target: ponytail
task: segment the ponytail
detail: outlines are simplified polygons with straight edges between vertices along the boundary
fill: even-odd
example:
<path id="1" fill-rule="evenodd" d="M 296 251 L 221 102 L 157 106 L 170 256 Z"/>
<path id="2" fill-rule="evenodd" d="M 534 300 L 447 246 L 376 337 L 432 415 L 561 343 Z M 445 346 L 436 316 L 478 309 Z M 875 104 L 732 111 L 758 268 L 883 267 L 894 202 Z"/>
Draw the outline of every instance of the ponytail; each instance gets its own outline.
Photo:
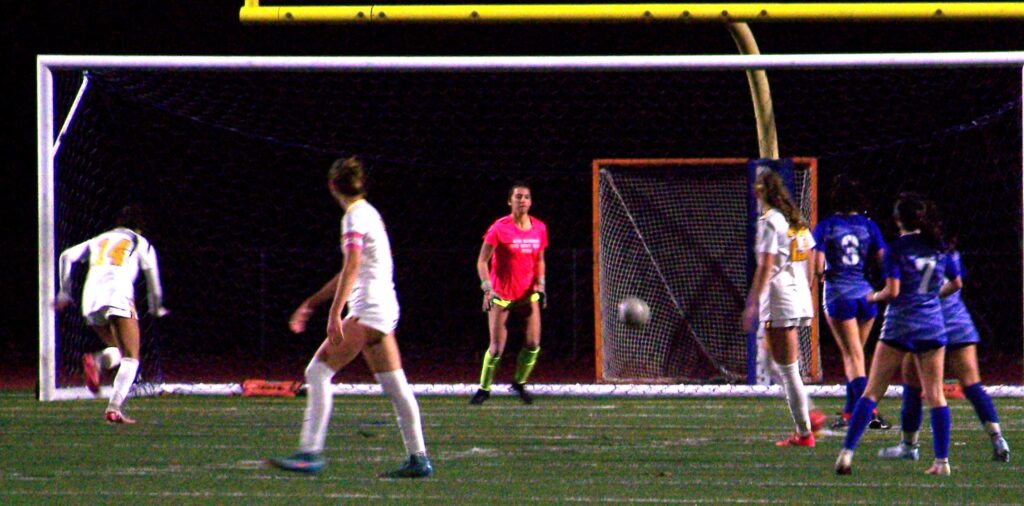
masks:
<path id="1" fill-rule="evenodd" d="M 808 228 L 808 226 L 800 211 L 783 182 L 779 174 L 771 170 L 766 170 L 756 177 L 755 191 L 764 201 L 767 205 L 778 210 L 783 214 L 791 228 L 798 229 Z"/>

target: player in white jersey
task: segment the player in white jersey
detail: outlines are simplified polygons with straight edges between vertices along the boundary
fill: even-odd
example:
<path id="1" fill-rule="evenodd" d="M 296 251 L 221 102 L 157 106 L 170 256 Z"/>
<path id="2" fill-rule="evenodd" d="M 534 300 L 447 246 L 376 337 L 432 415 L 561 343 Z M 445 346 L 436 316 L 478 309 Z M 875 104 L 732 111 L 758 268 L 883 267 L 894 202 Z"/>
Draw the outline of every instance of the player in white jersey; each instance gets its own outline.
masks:
<path id="1" fill-rule="evenodd" d="M 418 404 L 405 376 L 394 331 L 398 322 L 399 308 L 393 282 L 391 250 L 384 224 L 377 210 L 365 200 L 364 164 L 356 158 L 335 160 L 328 173 L 329 190 L 345 212 L 342 224 L 342 241 L 343 264 L 340 272 L 301 304 L 291 317 L 290 328 L 295 334 L 303 331 L 314 308 L 326 301 L 333 300 L 328 317 L 327 336 L 306 369 L 307 402 L 298 452 L 286 457 L 271 458 L 268 463 L 284 470 L 316 474 L 326 466 L 322 456 L 333 401 L 331 378 L 360 353 L 392 403 L 408 457 L 401 467 L 381 476 L 391 478 L 418 478 L 430 476 L 433 470 L 426 453 Z M 342 312 L 347 304 L 348 312 L 343 321 Z"/>
<path id="2" fill-rule="evenodd" d="M 749 332 L 756 325 L 759 314 L 761 323 L 765 324 L 771 355 L 778 368 L 796 430 L 790 437 L 777 442 L 777 446 L 815 446 L 809 401 L 799 371 L 797 328 L 809 326 L 813 320 L 814 308 L 809 287 L 810 282 L 808 261 L 815 241 L 779 175 L 775 171 L 767 170 L 757 177 L 754 190 L 765 213 L 758 220 L 755 244 L 757 265 L 742 318 L 743 328 Z M 815 425 L 824 421 L 824 414 L 814 412 Z"/>
<path id="3" fill-rule="evenodd" d="M 156 251 L 141 234 L 142 222 L 141 213 L 137 208 L 129 206 L 123 209 L 117 218 L 117 227 L 63 251 L 59 260 L 60 290 L 54 306 L 59 312 L 72 303 L 72 268 L 75 263 L 89 261 L 89 268 L 82 292 L 81 309 L 86 321 L 108 347 L 104 352 L 84 354 L 83 363 L 87 386 L 95 393 L 99 391 L 98 366 L 108 369 L 120 366 L 114 381 L 112 394 L 105 412 L 105 419 L 111 423 L 130 424 L 135 422 L 122 414 L 121 408 L 137 373 L 140 356 L 140 333 L 135 305 L 134 283 L 141 268 L 146 277 L 149 310 L 155 317 L 163 317 L 168 311 L 162 306 L 162 295 Z"/>

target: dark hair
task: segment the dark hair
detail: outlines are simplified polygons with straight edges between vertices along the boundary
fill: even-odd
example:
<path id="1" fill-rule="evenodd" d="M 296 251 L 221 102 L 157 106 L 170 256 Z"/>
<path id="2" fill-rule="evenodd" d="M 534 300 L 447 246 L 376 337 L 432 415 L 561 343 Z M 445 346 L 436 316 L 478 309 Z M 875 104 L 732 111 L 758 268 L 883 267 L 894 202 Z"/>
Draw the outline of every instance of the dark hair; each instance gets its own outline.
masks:
<path id="1" fill-rule="evenodd" d="M 755 184 L 755 190 L 760 193 L 767 205 L 780 211 L 784 215 L 791 228 L 806 228 L 807 224 L 783 182 L 781 176 L 773 170 L 766 170 L 757 176 Z"/>
<path id="2" fill-rule="evenodd" d="M 830 202 L 835 212 L 850 213 L 856 213 L 863 212 L 865 208 L 865 200 L 859 180 L 851 176 L 844 174 L 839 174 L 833 178 L 829 196 Z"/>
<path id="3" fill-rule="evenodd" d="M 509 189 L 507 199 L 511 200 L 512 197 L 516 188 L 523 188 L 532 192 L 530 186 L 526 181 L 518 180 L 513 182 Z"/>
<path id="4" fill-rule="evenodd" d="M 922 236 L 928 245 L 936 249 L 945 249 L 942 239 L 941 227 L 937 215 L 937 210 L 934 204 L 919 194 L 912 192 L 905 192 L 900 194 L 894 207 L 894 217 L 902 226 L 903 230 L 920 230 Z"/>
<path id="5" fill-rule="evenodd" d="M 338 159 L 333 162 L 328 172 L 327 178 L 334 191 L 348 197 L 361 196 L 365 195 L 365 171 L 363 162 L 355 156 L 345 159 Z"/>
<path id="6" fill-rule="evenodd" d="M 132 230 L 141 231 L 145 228 L 145 214 L 141 207 L 133 204 L 124 207 L 119 211 L 115 219 L 115 226 L 120 227 L 124 227 Z"/>

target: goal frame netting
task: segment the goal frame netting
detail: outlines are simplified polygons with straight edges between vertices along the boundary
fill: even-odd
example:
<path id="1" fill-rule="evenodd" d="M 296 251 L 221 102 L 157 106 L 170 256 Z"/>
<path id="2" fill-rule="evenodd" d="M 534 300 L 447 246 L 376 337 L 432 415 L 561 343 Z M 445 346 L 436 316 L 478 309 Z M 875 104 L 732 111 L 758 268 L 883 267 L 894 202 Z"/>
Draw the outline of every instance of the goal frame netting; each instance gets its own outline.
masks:
<path id="1" fill-rule="evenodd" d="M 696 170 L 718 166 L 743 166 L 753 176 L 750 159 L 733 157 L 706 158 L 598 159 L 593 161 L 592 172 L 593 261 L 595 266 L 593 276 L 595 335 L 595 376 L 598 383 L 634 383 L 642 380 L 609 377 L 604 364 L 613 357 L 605 352 L 605 339 L 629 339 L 615 336 L 614 325 L 607 326 L 612 335 L 606 336 L 603 315 L 607 314 L 610 294 L 603 293 L 602 272 L 610 263 L 602 259 L 602 246 L 601 173 L 608 165 L 640 171 L 646 169 L 673 168 L 683 171 L 690 169 Z M 812 325 L 799 335 L 801 368 L 805 383 L 819 383 L 823 378 L 819 344 L 819 315 L 815 314 Z M 746 335 L 746 367 L 745 380 L 748 385 L 771 384 L 762 329 Z M 786 159 L 806 174 L 805 196 L 794 194 L 812 229 L 818 220 L 817 159 L 810 157 L 791 157 Z M 754 230 L 748 222 L 747 227 L 749 245 L 745 250 L 748 271 L 755 265 L 752 248 Z M 652 383 L 679 383 L 679 378 L 649 378 L 642 381 Z M 811 286 L 812 299 L 818 301 L 818 286 Z M 751 194 L 735 196 L 739 201 L 746 201 L 754 198 Z M 752 213 L 757 204 L 752 201 L 747 202 L 748 210 Z M 646 245 L 646 238 L 638 237 L 639 243 Z M 688 313 L 681 307 L 676 307 L 679 314 Z M 707 351 L 703 349 L 702 354 L 712 361 Z M 705 345 L 702 338 L 695 335 L 695 339 Z M 687 315 L 683 319 L 688 321 L 692 317 Z M 618 206 L 627 207 L 623 201 Z M 686 305 L 687 301 L 677 302 Z M 636 235 L 641 235 L 638 229 Z"/>
<path id="2" fill-rule="evenodd" d="M 82 387 L 57 388 L 57 319 L 51 305 L 57 289 L 56 270 L 57 257 L 54 161 L 60 142 L 57 125 L 53 71 L 59 70 L 116 69 L 237 71 L 360 72 L 405 72 L 430 71 L 475 72 L 674 71 L 732 71 L 790 69 L 985 67 L 1024 68 L 1024 51 L 1000 52 L 753 55 L 621 56 L 433 57 L 247 57 L 64 55 L 41 55 L 37 57 L 38 263 L 38 312 L 39 350 L 38 395 L 41 401 L 94 397 Z M 778 387 L 730 385 L 560 385 L 536 385 L 534 391 L 540 394 L 565 395 L 781 395 Z M 233 395 L 241 392 L 239 384 L 157 384 L 146 392 Z M 475 384 L 416 385 L 418 393 L 460 395 L 473 392 Z M 336 393 L 373 393 L 380 390 L 368 385 L 335 385 Z M 1024 386 L 995 386 L 989 390 L 995 395 L 1024 395 Z M 842 395 L 842 387 L 824 386 L 810 389 L 814 395 Z M 73 121 L 73 106 L 64 122 Z"/>

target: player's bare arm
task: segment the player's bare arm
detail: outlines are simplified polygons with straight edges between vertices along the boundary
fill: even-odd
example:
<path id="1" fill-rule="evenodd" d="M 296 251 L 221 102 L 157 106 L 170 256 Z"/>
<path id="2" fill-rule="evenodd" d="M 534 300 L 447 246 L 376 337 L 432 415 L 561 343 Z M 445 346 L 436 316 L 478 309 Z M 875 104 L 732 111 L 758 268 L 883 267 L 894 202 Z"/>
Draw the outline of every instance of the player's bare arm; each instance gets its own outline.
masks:
<path id="1" fill-rule="evenodd" d="M 888 301 L 897 297 L 900 292 L 900 280 L 897 278 L 887 278 L 885 287 L 881 290 L 871 293 L 867 297 L 867 301 L 873 303 Z"/>
<path id="2" fill-rule="evenodd" d="M 939 297 L 944 298 L 955 293 L 961 289 L 963 285 L 962 278 L 958 276 L 954 279 L 946 281 L 941 287 L 939 291 Z"/>
<path id="3" fill-rule="evenodd" d="M 481 247 L 476 265 L 481 289 L 483 293 L 483 298 L 482 309 L 485 313 L 491 309 L 491 300 L 493 296 L 493 288 L 490 282 L 489 263 L 494 252 L 494 246 L 484 242 Z"/>
<path id="4" fill-rule="evenodd" d="M 331 344 L 337 346 L 343 342 L 344 336 L 341 315 L 350 294 L 356 283 L 362 256 L 362 250 L 358 247 L 345 247 L 344 252 L 344 262 L 338 277 L 337 287 L 329 313 L 327 328 L 327 336 Z"/>
<path id="5" fill-rule="evenodd" d="M 304 331 L 305 327 L 315 308 L 325 302 L 332 299 L 334 297 L 340 273 L 336 274 L 316 292 L 304 300 L 292 314 L 289 321 L 289 328 L 294 333 L 300 333 Z"/>
<path id="6" fill-rule="evenodd" d="M 541 294 L 541 306 L 546 309 L 547 305 L 545 271 L 546 273 L 545 254 L 544 256 L 545 250 L 541 249 L 538 254 L 538 255 L 535 267 L 535 276 L 534 291 Z"/>
<path id="7" fill-rule="evenodd" d="M 742 316 L 742 328 L 745 332 L 749 332 L 755 327 L 759 309 L 761 295 L 768 285 L 768 281 L 770 274 L 769 266 L 773 265 L 774 261 L 774 255 L 769 253 L 763 253 L 758 256 L 759 260 L 755 272 Z"/>

